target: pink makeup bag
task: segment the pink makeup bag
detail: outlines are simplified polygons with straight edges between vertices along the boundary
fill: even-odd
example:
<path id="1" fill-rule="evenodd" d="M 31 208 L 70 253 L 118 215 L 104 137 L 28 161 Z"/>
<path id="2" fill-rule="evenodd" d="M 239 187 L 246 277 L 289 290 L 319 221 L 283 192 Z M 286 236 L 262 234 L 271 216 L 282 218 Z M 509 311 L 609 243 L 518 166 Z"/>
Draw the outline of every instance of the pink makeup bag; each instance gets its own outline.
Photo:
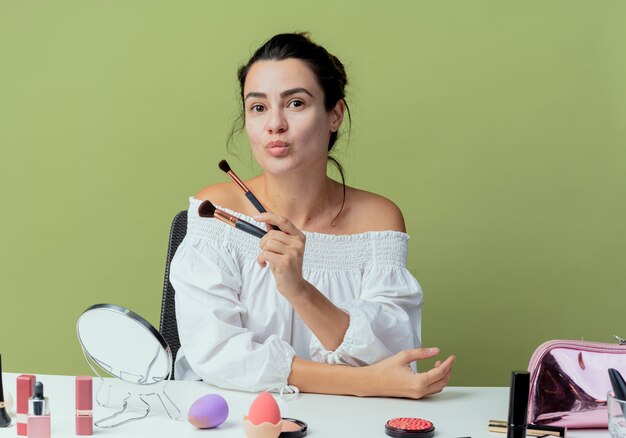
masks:
<path id="1" fill-rule="evenodd" d="M 608 391 L 612 390 L 608 374 L 608 368 L 615 368 L 626 378 L 626 346 L 624 341 L 619 338 L 620 344 L 564 340 L 556 340 L 545 342 L 536 349 L 531 358 L 528 369 L 531 374 L 528 421 L 533 424 L 561 426 L 574 429 L 591 428 L 608 428 L 608 421 L 606 401 Z"/>

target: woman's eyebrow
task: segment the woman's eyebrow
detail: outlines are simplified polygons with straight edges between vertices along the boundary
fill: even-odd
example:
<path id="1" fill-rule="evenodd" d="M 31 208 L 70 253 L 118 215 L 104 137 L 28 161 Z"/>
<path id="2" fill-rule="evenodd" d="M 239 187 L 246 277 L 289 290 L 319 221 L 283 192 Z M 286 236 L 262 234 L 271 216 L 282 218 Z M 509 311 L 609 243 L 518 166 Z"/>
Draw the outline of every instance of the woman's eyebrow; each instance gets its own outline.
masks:
<path id="1" fill-rule="evenodd" d="M 300 87 L 295 88 L 291 89 L 281 92 L 280 97 L 283 98 L 302 92 L 310 96 L 310 97 L 314 97 L 311 92 L 309 92 L 306 88 Z M 245 96 L 244 100 L 247 100 L 249 98 L 267 98 L 267 94 L 259 92 L 250 92 Z"/>
<path id="2" fill-rule="evenodd" d="M 281 98 L 282 98 L 295 94 L 302 92 L 310 96 L 311 97 L 313 97 L 312 93 L 310 93 L 307 89 L 302 87 L 300 87 L 291 89 L 285 91 L 280 94 Z"/>
<path id="3" fill-rule="evenodd" d="M 257 98 L 265 98 L 268 96 L 264 93 L 256 92 L 250 92 L 245 96 L 244 100 L 248 100 L 247 99 L 252 97 Z"/>

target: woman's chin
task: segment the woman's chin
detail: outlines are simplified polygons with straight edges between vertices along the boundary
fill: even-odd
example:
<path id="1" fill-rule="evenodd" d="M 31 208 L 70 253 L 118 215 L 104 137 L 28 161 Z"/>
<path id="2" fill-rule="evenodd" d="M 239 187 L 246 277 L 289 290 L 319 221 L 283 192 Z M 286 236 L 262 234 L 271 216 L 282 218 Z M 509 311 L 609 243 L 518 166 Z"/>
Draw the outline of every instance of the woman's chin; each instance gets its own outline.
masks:
<path id="1" fill-rule="evenodd" d="M 264 157 L 263 161 L 258 163 L 263 170 L 267 173 L 278 176 L 285 175 L 289 174 L 298 168 L 297 163 L 290 157 L 287 156 L 283 157 Z"/>

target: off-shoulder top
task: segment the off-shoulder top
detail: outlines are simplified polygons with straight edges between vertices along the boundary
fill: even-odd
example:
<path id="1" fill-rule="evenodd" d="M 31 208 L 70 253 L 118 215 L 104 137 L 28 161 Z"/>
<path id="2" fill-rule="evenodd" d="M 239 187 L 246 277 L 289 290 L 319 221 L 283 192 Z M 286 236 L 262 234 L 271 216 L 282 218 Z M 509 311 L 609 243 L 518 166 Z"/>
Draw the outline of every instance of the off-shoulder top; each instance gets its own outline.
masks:
<path id="1" fill-rule="evenodd" d="M 212 218 L 200 218 L 197 211 L 201 201 L 191 197 L 190 202 L 187 233 L 172 261 L 170 279 L 175 291 L 176 313 L 181 346 L 176 359 L 175 378 L 202 380 L 224 388 L 251 391 L 270 390 L 286 386 L 294 356 L 326 363 L 360 366 L 374 363 L 403 349 L 415 348 L 420 345 L 422 292 L 418 283 L 406 268 L 408 234 L 395 231 L 375 231 L 349 235 L 332 235 L 305 231 L 306 240 L 303 264 L 303 277 L 349 315 L 350 321 L 342 343 L 335 351 L 326 350 L 278 290 L 271 269 L 258 265 L 256 258 L 259 253 L 259 239 Z M 220 208 L 263 229 L 264 225 L 244 215 Z"/>

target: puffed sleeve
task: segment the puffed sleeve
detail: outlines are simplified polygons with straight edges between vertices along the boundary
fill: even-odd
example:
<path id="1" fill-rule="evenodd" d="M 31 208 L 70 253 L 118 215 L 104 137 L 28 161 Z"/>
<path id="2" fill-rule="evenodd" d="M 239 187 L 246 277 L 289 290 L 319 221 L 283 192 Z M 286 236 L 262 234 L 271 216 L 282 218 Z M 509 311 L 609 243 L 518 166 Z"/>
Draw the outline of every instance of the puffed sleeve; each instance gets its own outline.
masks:
<path id="1" fill-rule="evenodd" d="M 286 386 L 295 352 L 291 346 L 274 335 L 270 336 L 263 343 L 255 342 L 253 333 L 242 326 L 241 316 L 248 311 L 239 299 L 241 280 L 236 258 L 230 254 L 226 244 L 208 237 L 201 238 L 188 232 L 172 260 L 170 279 L 176 292 L 175 297 L 176 312 L 181 348 L 176 363 L 176 379 L 198 377 L 209 383 L 223 388 L 257 392 Z M 190 209 L 190 223 L 198 220 Z"/>
<path id="2" fill-rule="evenodd" d="M 342 343 L 333 351 L 326 350 L 314 335 L 311 340 L 311 356 L 314 360 L 336 364 L 347 364 L 357 366 L 373 364 L 402 350 L 416 348 L 421 345 L 421 310 L 423 298 L 421 287 L 405 266 L 406 260 L 406 235 L 398 233 L 391 240 L 397 240 L 382 257 L 378 254 L 374 255 L 374 261 L 366 266 L 363 273 L 359 297 L 336 304 L 349 314 L 350 322 Z"/>

